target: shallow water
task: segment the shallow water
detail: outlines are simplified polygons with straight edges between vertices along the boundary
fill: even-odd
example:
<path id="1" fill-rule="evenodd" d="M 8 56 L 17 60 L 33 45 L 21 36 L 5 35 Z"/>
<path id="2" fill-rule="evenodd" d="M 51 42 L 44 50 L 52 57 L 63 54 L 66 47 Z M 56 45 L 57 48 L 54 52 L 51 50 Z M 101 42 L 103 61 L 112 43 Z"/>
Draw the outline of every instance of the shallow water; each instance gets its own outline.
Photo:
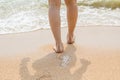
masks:
<path id="1" fill-rule="evenodd" d="M 49 27 L 48 14 L 48 5 L 47 0 L 11 0 L 0 0 L 0 34 L 12 33 L 23 32 L 30 31 L 38 29 L 42 29 L 51 28 Z M 117 7 L 119 8 L 114 9 L 110 8 L 106 8 L 106 6 L 101 6 L 98 8 L 97 6 L 91 5 L 90 4 L 95 4 L 93 3 L 101 1 L 99 0 L 84 0 L 84 3 L 83 0 L 78 0 L 79 10 L 79 17 L 78 19 L 77 26 L 98 25 L 120 25 L 120 13 L 119 4 Z M 62 25 L 60 26 L 64 27 L 67 26 L 66 13 L 66 9 L 64 5 L 64 2 L 62 1 L 63 4 L 61 8 L 61 17 Z M 117 0 L 108 0 L 114 2 Z M 90 5 L 83 5 L 85 4 L 89 4 Z M 107 2 L 106 2 L 107 4 L 109 3 Z M 103 3 L 98 3 L 101 4 Z"/>

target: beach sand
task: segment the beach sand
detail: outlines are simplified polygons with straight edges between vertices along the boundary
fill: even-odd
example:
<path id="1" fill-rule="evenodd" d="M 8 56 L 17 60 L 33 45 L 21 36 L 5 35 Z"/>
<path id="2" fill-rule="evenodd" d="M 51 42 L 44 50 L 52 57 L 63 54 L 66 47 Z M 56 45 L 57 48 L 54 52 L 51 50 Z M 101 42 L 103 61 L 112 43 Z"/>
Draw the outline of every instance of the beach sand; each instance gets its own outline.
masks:
<path id="1" fill-rule="evenodd" d="M 54 40 L 52 34 L 50 30 L 39 30 L 28 32 L 12 34 L 8 34 L 0 35 L 0 80 L 120 80 L 120 27 L 108 26 L 91 26 L 87 27 L 77 27 L 75 32 L 76 38 L 76 40 L 75 44 L 71 45 L 67 45 L 66 42 L 66 38 L 67 28 L 62 28 L 62 37 L 64 44 L 65 48 L 65 52 L 62 54 L 55 54 L 52 48 L 54 45 Z"/>

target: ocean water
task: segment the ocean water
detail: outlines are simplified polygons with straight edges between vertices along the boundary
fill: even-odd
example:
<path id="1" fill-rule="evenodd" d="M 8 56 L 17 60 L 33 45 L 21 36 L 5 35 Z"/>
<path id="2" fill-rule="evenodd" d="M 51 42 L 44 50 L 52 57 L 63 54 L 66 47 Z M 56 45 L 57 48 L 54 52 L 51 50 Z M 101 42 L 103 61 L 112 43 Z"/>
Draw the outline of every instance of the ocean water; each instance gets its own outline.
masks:
<path id="1" fill-rule="evenodd" d="M 39 29 L 45 29 L 50 28 L 48 18 L 48 0 L 0 0 L 0 34 L 14 33 L 23 32 L 31 31 Z M 79 13 L 78 18 L 77 26 L 81 26 L 98 25 L 108 25 L 119 26 L 120 24 L 120 1 L 118 0 L 78 0 Z M 61 15 L 61 27 L 67 27 L 66 12 L 66 8 L 64 4 L 64 1 L 62 0 Z"/>

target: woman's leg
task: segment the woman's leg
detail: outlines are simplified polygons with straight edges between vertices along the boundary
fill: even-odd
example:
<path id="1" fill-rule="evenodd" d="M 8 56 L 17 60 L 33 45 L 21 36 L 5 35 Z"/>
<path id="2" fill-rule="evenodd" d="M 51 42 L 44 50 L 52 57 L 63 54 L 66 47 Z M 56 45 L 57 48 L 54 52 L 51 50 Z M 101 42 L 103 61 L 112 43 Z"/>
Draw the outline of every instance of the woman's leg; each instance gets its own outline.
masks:
<path id="1" fill-rule="evenodd" d="M 68 36 L 67 34 L 68 42 L 67 40 L 68 44 L 70 44 L 74 43 L 74 38 L 73 40 L 74 34 L 74 32 L 76 25 L 78 14 L 77 1 L 78 0 L 65 0 L 65 3 L 67 7 L 67 13 L 68 27 Z"/>
<path id="2" fill-rule="evenodd" d="M 60 25 L 61 27 L 60 14 L 60 10 L 61 0 L 49 0 L 49 20 L 52 32 L 54 36 L 56 44 L 55 50 L 58 54 L 59 53 L 63 52 L 63 47 L 61 37 L 61 32 Z"/>

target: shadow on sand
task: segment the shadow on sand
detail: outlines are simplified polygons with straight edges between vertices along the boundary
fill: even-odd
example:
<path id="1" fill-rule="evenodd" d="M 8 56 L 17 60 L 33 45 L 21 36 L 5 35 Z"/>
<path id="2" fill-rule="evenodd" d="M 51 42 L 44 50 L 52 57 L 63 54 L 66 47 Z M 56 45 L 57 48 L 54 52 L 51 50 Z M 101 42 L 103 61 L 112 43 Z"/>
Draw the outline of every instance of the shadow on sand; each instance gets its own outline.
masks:
<path id="1" fill-rule="evenodd" d="M 90 61 L 89 61 L 85 59 L 80 59 L 80 61 L 81 65 L 79 69 L 78 69 L 73 73 L 70 72 L 71 68 L 75 68 L 74 67 L 76 63 L 77 58 L 75 54 L 76 50 L 76 47 L 73 45 L 67 45 L 67 46 L 64 53 L 60 56 L 64 56 L 66 55 L 70 57 L 69 63 L 65 66 L 67 67 L 63 67 L 61 66 L 62 60 L 63 59 L 58 58 L 55 53 L 51 53 L 48 55 L 40 59 L 39 59 L 32 63 L 32 67 L 34 71 L 35 69 L 35 71 L 34 75 L 31 75 L 29 69 L 28 71 L 28 66 L 27 62 L 28 63 L 30 59 L 28 58 L 24 58 L 21 62 L 20 67 L 20 71 L 19 71 L 21 78 L 21 80 L 82 80 L 83 75 L 87 70 L 88 66 L 90 65 Z"/>

